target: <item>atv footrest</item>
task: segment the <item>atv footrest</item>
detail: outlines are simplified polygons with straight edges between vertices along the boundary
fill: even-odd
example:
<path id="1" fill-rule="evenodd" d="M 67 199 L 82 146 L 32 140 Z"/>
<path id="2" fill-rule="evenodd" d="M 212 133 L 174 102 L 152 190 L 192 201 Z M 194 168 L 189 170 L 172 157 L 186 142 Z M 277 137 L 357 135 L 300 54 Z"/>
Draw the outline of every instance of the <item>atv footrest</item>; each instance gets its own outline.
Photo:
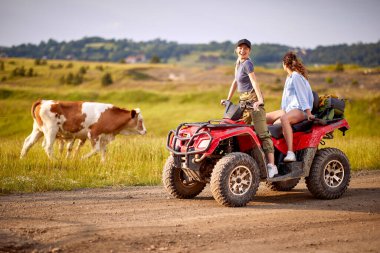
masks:
<path id="1" fill-rule="evenodd" d="M 286 174 L 280 174 L 272 178 L 268 178 L 267 181 L 272 182 L 280 181 L 284 181 L 292 179 L 301 177 L 303 174 L 303 169 L 302 171 L 303 163 L 304 162 L 292 162 L 290 163 L 280 163 L 279 166 L 279 170 L 280 172 L 284 172 Z"/>

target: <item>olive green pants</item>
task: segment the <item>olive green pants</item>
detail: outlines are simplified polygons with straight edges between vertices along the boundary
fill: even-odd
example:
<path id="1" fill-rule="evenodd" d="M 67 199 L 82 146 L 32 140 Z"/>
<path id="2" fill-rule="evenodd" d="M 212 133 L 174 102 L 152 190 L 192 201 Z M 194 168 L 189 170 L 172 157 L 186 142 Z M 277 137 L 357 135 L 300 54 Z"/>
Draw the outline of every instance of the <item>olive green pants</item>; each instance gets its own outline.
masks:
<path id="1" fill-rule="evenodd" d="M 257 112 L 252 109 L 245 109 L 243 113 L 242 120 L 247 124 L 254 124 L 255 131 L 259 138 L 262 142 L 262 147 L 265 154 L 274 153 L 273 143 L 271 137 L 270 133 L 269 133 L 266 121 L 266 114 L 265 110 L 264 105 L 260 105 Z M 251 102 L 252 104 L 257 101 L 257 97 L 255 92 L 245 92 L 240 94 L 240 102 Z"/>

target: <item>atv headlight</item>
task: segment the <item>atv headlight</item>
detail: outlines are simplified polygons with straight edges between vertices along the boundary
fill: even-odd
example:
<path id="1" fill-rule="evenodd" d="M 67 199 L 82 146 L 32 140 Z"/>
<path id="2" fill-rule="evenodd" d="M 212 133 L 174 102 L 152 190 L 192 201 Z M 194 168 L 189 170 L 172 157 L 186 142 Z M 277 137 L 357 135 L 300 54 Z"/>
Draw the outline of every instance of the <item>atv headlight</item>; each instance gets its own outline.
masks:
<path id="1" fill-rule="evenodd" d="M 208 147 L 209 144 L 211 140 L 209 139 L 204 139 L 206 140 L 202 140 L 198 146 L 198 148 L 204 148 Z"/>

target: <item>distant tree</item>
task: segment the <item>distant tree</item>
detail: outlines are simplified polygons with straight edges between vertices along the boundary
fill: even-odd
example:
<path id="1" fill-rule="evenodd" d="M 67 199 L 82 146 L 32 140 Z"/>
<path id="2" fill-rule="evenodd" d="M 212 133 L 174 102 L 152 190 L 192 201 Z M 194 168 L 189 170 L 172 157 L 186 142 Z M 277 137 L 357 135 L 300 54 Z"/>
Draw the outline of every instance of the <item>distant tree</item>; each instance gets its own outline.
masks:
<path id="1" fill-rule="evenodd" d="M 113 82 L 112 77 L 110 73 L 105 73 L 102 77 L 101 82 L 102 86 L 107 86 L 112 84 Z"/>
<path id="2" fill-rule="evenodd" d="M 160 57 L 156 56 L 158 55 L 153 55 L 150 61 L 150 63 L 157 64 L 155 63 L 160 63 L 161 61 Z"/>
<path id="3" fill-rule="evenodd" d="M 73 62 L 72 64 L 71 62 L 67 64 L 66 67 L 67 68 L 72 68 L 73 66 Z"/>

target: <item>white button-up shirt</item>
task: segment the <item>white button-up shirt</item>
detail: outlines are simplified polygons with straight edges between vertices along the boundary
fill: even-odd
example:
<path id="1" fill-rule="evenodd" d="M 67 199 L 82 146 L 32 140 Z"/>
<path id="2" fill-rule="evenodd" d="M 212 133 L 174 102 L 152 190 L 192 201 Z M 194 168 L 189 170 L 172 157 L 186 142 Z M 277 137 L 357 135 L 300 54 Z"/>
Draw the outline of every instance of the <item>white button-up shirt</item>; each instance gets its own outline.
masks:
<path id="1" fill-rule="evenodd" d="M 310 85 L 308 81 L 299 73 L 294 71 L 290 76 L 288 76 L 285 82 L 282 99 L 281 108 L 283 111 L 288 112 L 293 109 L 299 109 L 303 111 L 308 109 L 312 110 L 313 104 L 313 99 L 314 99 Z"/>

